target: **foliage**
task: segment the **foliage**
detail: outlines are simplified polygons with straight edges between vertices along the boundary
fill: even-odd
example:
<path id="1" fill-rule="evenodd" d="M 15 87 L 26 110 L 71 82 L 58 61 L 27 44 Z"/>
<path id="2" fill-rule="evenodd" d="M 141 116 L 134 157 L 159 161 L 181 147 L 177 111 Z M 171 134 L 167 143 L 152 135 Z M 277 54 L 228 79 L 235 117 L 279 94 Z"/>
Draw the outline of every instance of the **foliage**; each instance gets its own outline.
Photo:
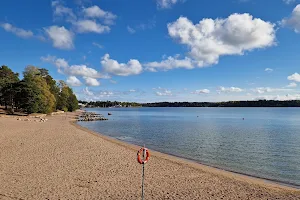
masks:
<path id="1" fill-rule="evenodd" d="M 13 109 L 14 105 L 13 106 L 15 94 L 14 86 L 19 80 L 19 75 L 18 73 L 14 73 L 9 67 L 3 65 L 0 69 L 0 104 L 4 104 L 7 108 L 7 105 L 10 105 L 13 113 Z"/>
<path id="2" fill-rule="evenodd" d="M 87 106 L 88 107 L 110 107 L 119 106 L 121 105 L 123 107 L 137 107 L 141 106 L 141 104 L 134 102 L 126 102 L 110 101 L 101 101 L 91 102 L 83 101 L 79 101 L 79 103 L 81 103 Z"/>
<path id="3" fill-rule="evenodd" d="M 10 102 L 11 107 L 20 109 L 28 113 L 49 113 L 59 109 L 67 111 L 75 111 L 78 107 L 78 101 L 71 88 L 69 88 L 63 81 L 57 84 L 55 80 L 50 76 L 47 69 L 34 67 L 35 66 L 27 66 L 24 71 L 23 76 L 23 80 L 19 81 L 18 74 L 13 72 L 6 66 L 2 66 L 0 69 L 0 104 L 6 104 Z"/>
<path id="4" fill-rule="evenodd" d="M 144 107 L 300 107 L 300 100 L 283 101 L 269 100 L 260 100 L 258 101 L 239 101 L 219 102 L 166 102 L 148 103 L 141 105 Z"/>

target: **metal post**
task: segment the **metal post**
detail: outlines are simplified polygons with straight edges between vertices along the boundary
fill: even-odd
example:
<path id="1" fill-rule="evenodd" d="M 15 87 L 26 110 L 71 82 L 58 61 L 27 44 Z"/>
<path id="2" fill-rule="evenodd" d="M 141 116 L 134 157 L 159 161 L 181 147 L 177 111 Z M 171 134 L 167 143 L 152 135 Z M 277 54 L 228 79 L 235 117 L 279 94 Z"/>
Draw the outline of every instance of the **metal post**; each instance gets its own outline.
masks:
<path id="1" fill-rule="evenodd" d="M 142 181 L 142 200 L 144 200 L 144 165 L 146 164 L 143 164 L 143 170 L 142 174 L 143 172 Z"/>
<path id="2" fill-rule="evenodd" d="M 142 200 L 144 200 L 144 173 L 145 163 L 143 163 L 142 174 Z M 143 161 L 145 158 L 145 152 L 146 154 L 145 150 L 145 146 L 144 144 L 143 157 Z"/>

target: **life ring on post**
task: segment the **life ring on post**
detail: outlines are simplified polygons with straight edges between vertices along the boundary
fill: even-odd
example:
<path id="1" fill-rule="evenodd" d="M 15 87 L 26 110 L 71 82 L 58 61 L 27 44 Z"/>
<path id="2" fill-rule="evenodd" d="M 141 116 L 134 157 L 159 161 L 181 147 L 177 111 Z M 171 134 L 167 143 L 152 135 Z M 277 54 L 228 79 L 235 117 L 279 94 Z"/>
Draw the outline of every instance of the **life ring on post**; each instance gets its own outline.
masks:
<path id="1" fill-rule="evenodd" d="M 137 156 L 137 160 L 140 164 L 144 164 L 148 162 L 150 157 L 150 154 L 148 149 L 146 148 L 142 148 L 138 151 Z M 145 154 L 144 153 L 145 150 L 146 157 L 145 160 L 142 160 L 141 155 Z"/>

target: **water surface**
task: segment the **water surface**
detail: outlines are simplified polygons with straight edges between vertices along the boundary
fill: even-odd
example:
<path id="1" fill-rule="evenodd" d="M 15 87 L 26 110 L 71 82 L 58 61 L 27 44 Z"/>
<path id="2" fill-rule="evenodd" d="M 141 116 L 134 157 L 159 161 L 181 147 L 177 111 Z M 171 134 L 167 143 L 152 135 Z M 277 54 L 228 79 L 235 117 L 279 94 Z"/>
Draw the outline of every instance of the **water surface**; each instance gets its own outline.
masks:
<path id="1" fill-rule="evenodd" d="M 95 108 L 86 110 L 103 114 L 110 119 L 107 121 L 85 122 L 78 122 L 78 124 L 96 132 L 128 142 L 142 146 L 145 144 L 150 149 L 196 161 L 205 164 L 240 173 L 272 180 L 300 187 L 300 108 Z M 107 112 L 111 112 L 112 116 L 107 116 Z"/>

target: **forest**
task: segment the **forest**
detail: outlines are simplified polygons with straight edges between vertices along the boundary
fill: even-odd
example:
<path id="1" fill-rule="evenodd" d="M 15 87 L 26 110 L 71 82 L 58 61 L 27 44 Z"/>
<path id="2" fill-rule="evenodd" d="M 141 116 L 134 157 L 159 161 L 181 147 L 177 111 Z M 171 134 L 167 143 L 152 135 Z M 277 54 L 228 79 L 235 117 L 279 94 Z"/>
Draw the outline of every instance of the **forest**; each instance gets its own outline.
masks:
<path id="1" fill-rule="evenodd" d="M 300 107 L 300 100 L 283 101 L 269 100 L 259 100 L 257 101 L 238 101 L 218 102 L 165 102 L 147 103 L 141 105 L 144 107 Z"/>
<path id="2" fill-rule="evenodd" d="M 56 81 L 52 78 L 47 69 L 35 67 L 36 66 L 27 66 L 24 71 L 22 80 L 19 78 L 19 74 L 14 72 L 7 66 L 4 65 L 0 67 L 0 105 L 5 107 L 9 114 L 14 114 L 15 111 L 26 113 L 28 114 L 33 113 L 49 113 L 53 112 L 57 110 L 70 111 L 75 111 L 78 107 L 78 101 L 75 95 L 70 87 L 63 81 Z"/>
<path id="3" fill-rule="evenodd" d="M 300 107 L 300 100 L 283 101 L 269 100 L 259 100 L 257 101 L 239 101 L 217 102 L 166 102 L 144 103 L 129 102 L 107 101 L 94 101 L 89 102 L 85 101 L 78 101 L 81 103 L 85 105 L 85 107 L 112 107 L 116 106 L 129 107 Z"/>
<path id="4" fill-rule="evenodd" d="M 141 105 L 140 103 L 132 102 L 127 102 L 111 101 L 93 101 L 89 102 L 85 101 L 79 101 L 79 103 L 81 103 L 85 105 L 87 107 L 105 107 L 103 108 L 110 107 L 118 106 L 127 107 L 140 107 Z"/>

